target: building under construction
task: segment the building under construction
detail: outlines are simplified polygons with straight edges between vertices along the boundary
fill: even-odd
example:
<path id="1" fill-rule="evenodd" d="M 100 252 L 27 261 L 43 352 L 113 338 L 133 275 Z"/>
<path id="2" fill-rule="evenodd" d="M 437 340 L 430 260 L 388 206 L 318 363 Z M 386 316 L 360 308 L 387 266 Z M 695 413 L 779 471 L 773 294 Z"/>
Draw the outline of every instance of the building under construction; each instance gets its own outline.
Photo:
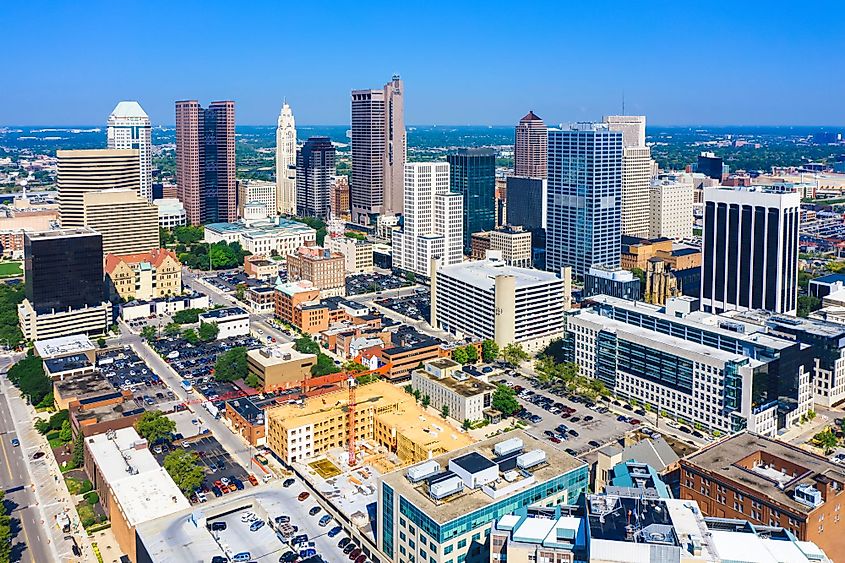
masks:
<path id="1" fill-rule="evenodd" d="M 473 441 L 469 436 L 456 430 L 443 419 L 428 415 L 416 402 L 414 396 L 391 384 L 380 381 L 356 387 L 352 416 L 350 416 L 350 392 L 346 389 L 308 398 L 302 406 L 293 404 L 274 407 L 267 411 L 268 429 L 268 445 L 272 451 L 288 464 L 316 459 L 334 449 L 348 449 L 351 442 L 355 455 L 353 461 L 366 462 L 366 456 L 376 455 L 378 450 L 390 452 L 400 464 L 415 463 L 443 453 L 470 445 Z"/>

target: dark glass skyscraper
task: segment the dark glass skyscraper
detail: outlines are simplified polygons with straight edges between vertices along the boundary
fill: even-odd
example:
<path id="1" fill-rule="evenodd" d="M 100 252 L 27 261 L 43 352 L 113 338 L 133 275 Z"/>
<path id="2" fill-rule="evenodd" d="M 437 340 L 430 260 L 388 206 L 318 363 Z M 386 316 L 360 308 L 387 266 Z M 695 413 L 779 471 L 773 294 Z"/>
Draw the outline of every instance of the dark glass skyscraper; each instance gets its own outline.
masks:
<path id="1" fill-rule="evenodd" d="M 450 167 L 450 187 L 453 192 L 462 194 L 464 202 L 463 217 L 463 235 L 465 252 L 469 252 L 472 233 L 491 230 L 495 228 L 496 207 L 495 200 L 495 162 L 496 154 L 495 150 L 486 148 L 461 149 L 447 157 Z"/>
<path id="2" fill-rule="evenodd" d="M 103 266 L 102 236 L 88 227 L 26 233 L 24 239 L 25 295 L 37 312 L 83 308 L 87 306 L 98 306 L 104 301 L 105 293 Z"/>
<path id="3" fill-rule="evenodd" d="M 697 159 L 696 170 L 704 175 L 721 181 L 725 172 L 722 158 L 715 156 L 715 154 L 711 152 L 702 152 Z"/>
<path id="4" fill-rule="evenodd" d="M 329 217 L 330 199 L 330 191 L 335 171 L 335 150 L 329 137 L 323 136 L 311 136 L 297 152 L 296 165 L 296 201 L 297 215 L 324 218 Z"/>

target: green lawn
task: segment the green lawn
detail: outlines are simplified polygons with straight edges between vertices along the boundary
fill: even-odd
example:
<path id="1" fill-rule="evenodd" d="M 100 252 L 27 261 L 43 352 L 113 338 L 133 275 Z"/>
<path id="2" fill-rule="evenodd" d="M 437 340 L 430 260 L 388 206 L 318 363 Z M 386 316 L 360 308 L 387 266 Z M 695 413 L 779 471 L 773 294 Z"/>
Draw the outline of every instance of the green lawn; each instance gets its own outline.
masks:
<path id="1" fill-rule="evenodd" d="M 23 272 L 21 266 L 21 262 L 0 262 L 0 278 L 7 277 L 13 277 L 22 275 Z"/>

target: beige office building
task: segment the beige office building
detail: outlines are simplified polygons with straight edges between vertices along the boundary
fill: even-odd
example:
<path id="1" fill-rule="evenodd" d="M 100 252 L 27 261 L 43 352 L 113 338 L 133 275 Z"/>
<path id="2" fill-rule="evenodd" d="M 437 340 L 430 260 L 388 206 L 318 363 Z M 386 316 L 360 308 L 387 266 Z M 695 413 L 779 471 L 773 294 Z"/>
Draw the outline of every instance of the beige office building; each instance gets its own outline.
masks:
<path id="1" fill-rule="evenodd" d="M 623 235 L 647 237 L 649 229 L 649 187 L 652 174 L 652 165 L 650 148 L 645 144 L 646 116 L 622 116 L 605 116 L 604 121 L 611 131 L 621 131 L 623 135 L 622 201 L 621 219 Z"/>
<path id="2" fill-rule="evenodd" d="M 508 226 L 489 232 L 490 250 L 499 251 L 502 253 L 502 258 L 508 265 L 523 268 L 532 268 L 532 233 L 518 226 Z"/>
<path id="3" fill-rule="evenodd" d="M 496 390 L 496 386 L 469 375 L 462 370 L 460 364 L 448 358 L 440 358 L 422 363 L 425 368 L 411 371 L 411 385 L 414 390 L 419 390 L 422 396 L 429 396 L 432 407 L 441 411 L 446 408 L 450 417 L 460 422 L 465 420 L 476 421 L 484 419 L 484 410 L 491 408 L 492 393 Z"/>
<path id="4" fill-rule="evenodd" d="M 288 280 L 293 281 L 300 281 L 304 280 L 312 282 L 315 288 L 319 289 L 322 297 L 345 296 L 345 259 L 343 255 L 322 247 L 313 246 L 311 247 L 301 247 L 298 251 L 287 256 L 287 262 Z"/>
<path id="5" fill-rule="evenodd" d="M 372 273 L 374 268 L 373 257 L 373 246 L 370 242 L 342 236 L 327 238 L 325 242 L 326 248 L 334 253 L 339 253 L 343 255 L 346 272 L 350 274 L 357 273 Z"/>
<path id="6" fill-rule="evenodd" d="M 140 178 L 139 172 L 140 164 L 139 151 L 134 149 L 93 149 L 89 150 L 57 150 L 57 180 L 60 217 L 62 227 L 73 227 L 84 226 L 83 195 L 88 192 L 118 188 L 139 192 Z"/>
<path id="7" fill-rule="evenodd" d="M 159 236 L 158 211 L 156 207 L 138 195 L 137 190 L 124 188 L 83 193 L 82 202 L 82 224 L 100 233 L 103 239 L 103 254 L 129 254 L 144 253 L 160 247 Z M 135 176 L 137 180 L 137 170 Z"/>
<path id="8" fill-rule="evenodd" d="M 649 215 L 649 238 L 688 239 L 693 236 L 693 207 L 694 189 L 691 184 L 671 181 L 672 180 L 654 180 L 651 185 L 649 193 L 650 206 Z"/>

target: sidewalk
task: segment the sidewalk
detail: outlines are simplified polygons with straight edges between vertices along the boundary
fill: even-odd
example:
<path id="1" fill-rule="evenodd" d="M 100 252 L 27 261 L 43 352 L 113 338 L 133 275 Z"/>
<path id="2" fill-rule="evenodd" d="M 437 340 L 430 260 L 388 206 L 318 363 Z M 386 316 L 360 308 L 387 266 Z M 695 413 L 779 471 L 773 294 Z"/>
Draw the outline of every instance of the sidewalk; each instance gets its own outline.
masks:
<path id="1" fill-rule="evenodd" d="M 1 378 L 0 387 L 7 398 L 12 413 L 14 426 L 28 459 L 27 468 L 34 486 L 34 491 L 45 528 L 49 531 L 52 538 L 50 549 L 57 561 L 93 561 L 97 560 L 88 537 L 81 524 L 70 494 L 66 487 L 57 463 L 53 456 L 46 437 L 38 433 L 33 426 L 35 412 L 34 408 L 26 404 L 18 389 L 11 385 L 6 378 Z M 71 523 L 71 532 L 66 534 L 58 527 L 58 516 L 66 513 Z M 72 555 L 72 541 L 64 540 L 65 536 L 73 536 L 82 552 L 81 558 Z M 32 454 L 39 450 L 43 451 L 46 455 L 38 460 L 32 460 Z"/>

